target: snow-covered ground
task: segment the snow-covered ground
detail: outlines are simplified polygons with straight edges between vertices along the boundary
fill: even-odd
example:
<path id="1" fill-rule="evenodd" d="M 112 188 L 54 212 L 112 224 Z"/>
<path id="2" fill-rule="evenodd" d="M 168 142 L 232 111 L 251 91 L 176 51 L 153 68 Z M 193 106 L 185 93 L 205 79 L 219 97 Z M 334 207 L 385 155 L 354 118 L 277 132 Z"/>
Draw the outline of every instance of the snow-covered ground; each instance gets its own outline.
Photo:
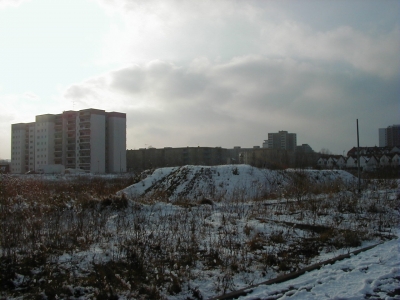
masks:
<path id="1" fill-rule="evenodd" d="M 197 200 L 202 198 L 219 199 L 231 199 L 237 197 L 244 197 L 248 199 L 261 198 L 267 194 L 279 192 L 284 187 L 291 183 L 296 175 L 306 176 L 311 184 L 318 184 L 332 182 L 339 179 L 345 182 L 355 182 L 355 177 L 346 171 L 340 170 L 299 170 L 289 169 L 284 171 L 280 170 L 259 169 L 248 165 L 224 165 L 222 166 L 195 166 L 169 167 L 157 169 L 152 173 L 144 174 L 143 178 L 140 182 L 128 187 L 122 191 L 130 198 L 136 198 L 142 196 L 152 197 L 161 193 L 165 196 L 165 191 L 170 200 L 182 198 L 193 199 Z"/>
<path id="2" fill-rule="evenodd" d="M 8 289 L 0 293 L 0 298 L 21 299 L 30 291 L 48 298 L 84 299 L 116 296 L 120 299 L 206 299 L 259 284 L 240 299 L 399 299 L 399 210 L 398 181 L 375 181 L 363 186 L 363 193 L 358 195 L 355 177 L 344 171 L 289 170 L 283 171 L 264 170 L 243 165 L 210 167 L 192 166 L 159 169 L 143 174 L 142 180 L 120 191 L 119 196 L 99 200 L 87 193 L 81 194 L 66 192 L 59 194 L 45 194 L 58 204 L 54 209 L 49 201 L 41 206 L 39 196 L 29 200 L 32 195 L 41 195 L 40 184 L 30 185 L 24 192 L 17 191 L 15 199 L 10 199 L 0 211 L 10 239 L 16 240 L 5 249 L 0 249 L 3 256 L 14 253 L 18 263 L 12 273 L 2 264 L 2 269 L 9 277 L 1 277 Z M 278 284 L 262 285 L 268 280 L 379 242 L 375 248 Z M 17 265 L 27 257 L 44 260 L 37 253 L 46 255 L 44 264 L 32 263 L 31 269 Z M 15 178 L 10 178 L 9 187 L 24 186 Z M 125 207 L 122 194 L 130 199 Z M 66 180 L 54 177 L 51 181 Z"/>
<path id="3" fill-rule="evenodd" d="M 335 263 L 331 265 L 322 266 L 320 269 L 309 272 L 297 278 L 276 284 L 268 285 L 260 285 L 248 291 L 248 295 L 237 298 L 249 300 L 254 299 L 400 299 L 400 240 L 397 238 L 390 241 L 385 242 L 371 249 Z M 398 230 L 397 235 L 398 237 L 400 232 Z"/>

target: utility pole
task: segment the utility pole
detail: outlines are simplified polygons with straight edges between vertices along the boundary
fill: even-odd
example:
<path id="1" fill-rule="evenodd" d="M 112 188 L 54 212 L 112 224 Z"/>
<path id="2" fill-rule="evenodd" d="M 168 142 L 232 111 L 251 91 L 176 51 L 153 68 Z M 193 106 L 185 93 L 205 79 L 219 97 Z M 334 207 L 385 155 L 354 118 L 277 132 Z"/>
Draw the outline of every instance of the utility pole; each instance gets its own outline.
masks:
<path id="1" fill-rule="evenodd" d="M 358 191 L 359 195 L 361 193 L 361 189 L 360 174 L 360 155 L 359 138 L 359 133 L 358 118 L 357 120 L 357 159 L 358 175 Z"/>

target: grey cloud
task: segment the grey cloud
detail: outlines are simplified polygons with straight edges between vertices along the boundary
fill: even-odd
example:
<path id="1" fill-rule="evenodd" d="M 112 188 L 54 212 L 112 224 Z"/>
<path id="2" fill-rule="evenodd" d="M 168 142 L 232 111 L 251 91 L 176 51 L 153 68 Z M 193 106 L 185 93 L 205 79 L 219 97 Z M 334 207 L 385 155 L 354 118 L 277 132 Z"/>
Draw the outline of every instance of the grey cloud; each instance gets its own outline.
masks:
<path id="1" fill-rule="evenodd" d="M 356 118 L 363 119 L 365 142 L 374 145 L 377 139 L 377 128 L 394 123 L 397 117 L 394 109 L 400 93 L 397 80 L 387 79 L 354 69 L 347 65 L 336 68 L 327 68 L 315 61 L 311 62 L 291 59 L 272 59 L 260 56 L 249 56 L 235 59 L 229 62 L 221 64 L 209 63 L 200 68 L 157 61 L 143 66 L 131 66 L 111 72 L 70 88 L 67 94 L 77 97 L 96 96 L 98 103 L 102 104 L 102 94 L 121 103 L 120 108 L 127 112 L 128 122 L 128 148 L 140 148 L 146 143 L 155 147 L 174 146 L 220 146 L 231 147 L 235 145 L 249 146 L 260 145 L 270 131 L 285 130 L 298 133 L 299 143 L 308 143 L 317 150 L 325 147 L 338 152 L 353 146 L 352 139 L 353 124 Z M 377 113 L 383 111 L 387 114 Z"/>
<path id="2" fill-rule="evenodd" d="M 119 90 L 129 93 L 136 93 L 141 92 L 144 87 L 145 78 L 145 74 L 141 68 L 134 66 L 128 67 L 112 72 L 111 76 L 112 80 L 110 87 Z"/>
<path id="3" fill-rule="evenodd" d="M 140 93 L 162 95 L 161 101 L 168 99 L 168 103 L 183 101 L 187 101 L 187 99 L 195 97 L 204 92 L 209 84 L 205 74 L 194 73 L 185 68 L 179 68 L 169 63 L 161 61 L 155 61 L 141 67 L 136 66 L 128 67 L 115 71 L 110 74 L 111 82 L 110 88 L 121 91 L 128 94 L 136 94 Z"/>
<path id="4" fill-rule="evenodd" d="M 251 54 L 270 57 L 289 58 L 297 60 L 318 60 L 332 63 L 347 64 L 354 68 L 376 75 L 387 77 L 394 77 L 400 67 L 400 40 L 399 17 L 391 11 L 398 11 L 399 5 L 396 1 L 387 1 L 378 5 L 373 1 L 355 1 L 350 4 L 346 2 L 322 3 L 314 1 L 304 1 L 300 4 L 282 1 L 278 3 L 271 1 L 169 1 L 167 5 L 162 1 L 152 1 L 146 2 L 121 0 L 114 6 L 120 8 L 121 14 L 125 16 L 125 31 L 120 32 L 122 47 L 122 58 L 136 61 L 139 54 L 144 62 L 155 58 L 185 62 L 189 61 L 196 57 L 202 56 L 223 61 L 230 61 L 235 57 L 241 57 Z M 360 14 L 371 18 L 362 19 Z M 321 20 L 319 14 L 326 17 Z M 383 20 L 377 16 L 386 16 Z M 326 19 L 328 24 L 322 24 Z"/>

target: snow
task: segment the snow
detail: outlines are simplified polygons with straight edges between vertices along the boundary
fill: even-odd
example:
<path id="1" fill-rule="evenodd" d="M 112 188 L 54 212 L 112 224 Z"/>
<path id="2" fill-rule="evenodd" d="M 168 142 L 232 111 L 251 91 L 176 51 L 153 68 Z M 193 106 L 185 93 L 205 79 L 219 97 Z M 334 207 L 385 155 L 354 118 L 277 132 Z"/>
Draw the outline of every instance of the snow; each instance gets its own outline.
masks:
<path id="1" fill-rule="evenodd" d="M 194 200 L 205 198 L 216 199 L 231 199 L 237 197 L 244 197 L 248 199 L 263 197 L 266 193 L 277 192 L 284 186 L 289 184 L 293 179 L 293 175 L 298 174 L 303 174 L 309 178 L 312 183 L 317 183 L 332 182 L 338 179 L 345 181 L 355 181 L 355 177 L 346 171 L 340 170 L 301 170 L 289 169 L 284 171 L 280 170 L 259 169 L 248 165 L 225 165 L 221 166 L 193 166 L 171 167 L 156 169 L 153 173 L 149 174 L 141 181 L 128 187 L 121 192 L 126 194 L 130 199 L 142 196 L 152 197 L 161 191 L 167 191 L 170 199 L 172 201 L 183 197 Z"/>
<path id="2" fill-rule="evenodd" d="M 356 177 L 344 171 L 330 170 L 290 170 L 280 171 L 260 169 L 245 165 L 212 166 L 189 166 L 159 169 L 144 173 L 141 181 L 119 191 L 130 199 L 128 208 L 118 210 L 108 207 L 93 211 L 94 223 L 103 227 L 100 235 L 89 223 L 85 223 L 90 233 L 98 236 L 83 235 L 76 238 L 76 248 L 51 255 L 47 263 L 75 279 L 65 286 L 80 297 L 70 299 L 87 299 L 96 297 L 96 286 L 79 286 L 79 280 L 93 273 L 94 265 L 127 260 L 127 255 L 124 250 L 130 241 L 146 244 L 143 254 L 148 282 L 158 282 L 157 288 L 165 298 L 171 300 L 196 299 L 197 292 L 205 300 L 236 290 L 245 289 L 247 293 L 238 299 L 400 299 L 399 238 L 400 230 L 398 221 L 398 180 L 395 188 L 382 187 L 378 181 L 360 195 L 351 190 L 356 184 Z M 294 270 L 282 271 L 277 265 L 265 263 L 266 254 L 286 261 L 278 255 L 305 240 L 313 240 L 316 236 L 307 226 L 322 228 L 327 227 L 350 232 L 363 229 L 366 238 L 361 240 L 359 245 L 336 246 L 336 244 L 319 246 L 315 254 L 307 257 L 307 253 L 296 256 L 296 270 L 378 243 L 374 248 L 283 282 L 267 285 L 262 283 Z M 350 188 L 332 194 L 302 195 L 301 201 L 290 195 L 286 188 L 304 175 L 309 185 L 346 183 Z M 16 273 L 13 283 L 18 288 L 30 280 L 53 280 L 52 276 L 39 279 L 46 265 L 30 271 L 29 275 Z M 127 289 L 118 291 L 119 300 L 136 298 L 134 292 L 128 292 L 135 283 L 124 278 L 122 273 L 116 273 L 115 276 Z M 167 289 L 176 277 L 180 280 L 182 289 L 178 294 L 169 293 Z M 78 203 L 72 199 L 65 205 L 70 210 L 78 210 Z M 212 205 L 197 205 L 204 198 L 212 199 Z M 152 265 L 150 261 L 160 262 L 162 257 L 170 262 L 163 265 Z M 356 201 L 355 212 L 346 206 Z M 79 243 L 88 244 L 87 248 L 80 248 Z M 181 203 L 182 199 L 187 199 L 190 203 Z M 50 180 L 64 180 L 56 177 Z M 275 237 L 276 243 L 269 242 Z M 372 207 L 371 212 L 365 207 Z"/>
<path id="3" fill-rule="evenodd" d="M 349 258 L 335 263 L 331 265 L 326 265 L 317 270 L 312 271 L 297 278 L 276 284 L 268 285 L 261 285 L 255 288 L 245 296 L 239 297 L 238 299 L 248 300 L 253 299 L 364 299 L 368 298 L 377 299 L 400 299 L 400 259 L 399 244 L 400 240 L 398 238 L 379 245 L 371 249 Z M 397 288 L 397 295 L 391 295 Z M 398 237 L 400 232 L 396 232 Z"/>

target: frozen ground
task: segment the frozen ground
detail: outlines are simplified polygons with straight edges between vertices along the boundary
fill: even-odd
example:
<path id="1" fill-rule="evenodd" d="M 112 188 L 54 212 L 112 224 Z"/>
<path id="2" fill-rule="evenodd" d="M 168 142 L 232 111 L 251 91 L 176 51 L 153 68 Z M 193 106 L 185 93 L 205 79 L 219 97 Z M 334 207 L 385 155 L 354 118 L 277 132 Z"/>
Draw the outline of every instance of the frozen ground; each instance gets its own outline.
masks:
<path id="1" fill-rule="evenodd" d="M 268 285 L 261 285 L 248 291 L 247 295 L 237 298 L 249 300 L 254 299 L 400 299 L 400 241 L 397 237 L 396 239 L 382 243 L 374 248 L 337 262 L 331 265 L 326 265 L 317 270 L 312 271 L 294 279 L 277 284 Z"/>
<path id="2" fill-rule="evenodd" d="M 236 166 L 163 168 L 144 174 L 140 181 L 119 192 L 131 199 L 125 203 L 122 196 L 98 199 L 88 192 L 81 195 L 67 186 L 67 190 L 57 194 L 47 191 L 45 204 L 39 203 L 44 196 L 39 182 L 26 188 L 14 178 L 4 183 L 5 191 L 10 187 L 16 189 L 15 196 L 2 203 L 2 248 L 2 286 L 1 299 L 23 299 L 29 295 L 45 299 L 157 299 L 184 300 L 207 299 L 264 282 L 268 280 L 373 244 L 383 243 L 370 250 L 279 284 L 257 286 L 240 299 L 399 299 L 399 210 L 398 181 L 373 181 L 363 186 L 363 193 L 358 195 L 355 178 L 347 172 L 303 170 L 271 171 L 240 165 Z M 10 266 L 4 262 L 15 259 L 15 264 Z"/>
<path id="3" fill-rule="evenodd" d="M 225 165 L 221 166 L 190 166 L 161 168 L 147 174 L 143 173 L 143 179 L 139 182 L 121 191 L 131 198 L 135 198 L 144 196 L 151 197 L 157 196 L 161 194 L 168 197 L 172 201 L 176 199 L 185 198 L 195 200 L 204 198 L 217 199 L 231 199 L 237 197 L 243 197 L 249 199 L 258 198 L 262 198 L 265 194 L 278 193 L 286 186 L 292 182 L 294 174 L 300 174 L 308 178 L 310 184 L 318 184 L 332 182 L 338 179 L 348 182 L 355 182 L 355 177 L 346 171 L 338 170 L 277 170 L 261 169 L 246 165 Z"/>

